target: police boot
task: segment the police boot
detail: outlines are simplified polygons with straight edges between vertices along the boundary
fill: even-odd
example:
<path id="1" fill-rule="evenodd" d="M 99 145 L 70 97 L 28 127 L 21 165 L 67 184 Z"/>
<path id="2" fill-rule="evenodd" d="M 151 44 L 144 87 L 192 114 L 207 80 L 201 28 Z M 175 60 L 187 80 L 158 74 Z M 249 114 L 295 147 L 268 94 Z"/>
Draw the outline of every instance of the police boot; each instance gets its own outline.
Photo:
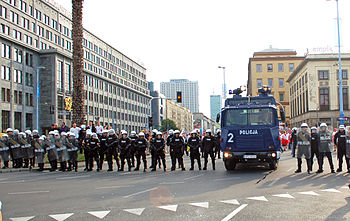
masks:
<path id="1" fill-rule="evenodd" d="M 147 161 L 144 161 L 144 172 L 148 171 L 147 170 Z"/>
<path id="2" fill-rule="evenodd" d="M 63 171 L 63 162 L 60 162 L 60 167 L 59 171 Z"/>
<path id="3" fill-rule="evenodd" d="M 214 171 L 215 169 L 215 159 L 212 159 L 212 167 Z"/>
<path id="4" fill-rule="evenodd" d="M 310 174 L 312 170 L 311 167 L 312 169 L 311 164 L 311 159 L 306 159 L 307 163 L 307 165 L 308 171 L 307 169 L 308 174 Z"/>
<path id="5" fill-rule="evenodd" d="M 108 161 L 108 170 L 106 171 L 113 171 L 113 162 L 112 161 Z"/>
<path id="6" fill-rule="evenodd" d="M 194 161 L 191 160 L 191 166 L 189 170 L 191 171 L 194 170 Z"/>
<path id="7" fill-rule="evenodd" d="M 297 162 L 298 166 L 297 171 L 296 169 L 295 173 L 300 173 L 301 171 L 302 159 L 301 158 L 297 158 Z"/>
<path id="8" fill-rule="evenodd" d="M 23 168 L 28 168 L 29 166 L 29 160 L 27 159 L 24 160 L 24 164 Z"/>
<path id="9" fill-rule="evenodd" d="M 38 171 L 43 171 L 44 169 L 44 163 L 39 163 L 38 166 L 39 167 Z"/>
<path id="10" fill-rule="evenodd" d="M 74 163 L 75 172 L 78 172 L 78 162 L 77 161 L 75 162 Z"/>
<path id="11" fill-rule="evenodd" d="M 9 162 L 10 161 L 4 161 L 4 165 L 2 169 L 4 169 L 8 168 Z"/>
<path id="12" fill-rule="evenodd" d="M 120 170 L 117 171 L 124 171 L 124 168 L 125 164 L 126 163 L 122 162 Z"/>
<path id="13" fill-rule="evenodd" d="M 207 170 L 207 167 L 208 159 L 205 159 L 204 166 L 203 170 Z"/>
<path id="14" fill-rule="evenodd" d="M 72 171 L 72 162 L 70 160 L 68 163 L 68 167 L 67 171 Z"/>

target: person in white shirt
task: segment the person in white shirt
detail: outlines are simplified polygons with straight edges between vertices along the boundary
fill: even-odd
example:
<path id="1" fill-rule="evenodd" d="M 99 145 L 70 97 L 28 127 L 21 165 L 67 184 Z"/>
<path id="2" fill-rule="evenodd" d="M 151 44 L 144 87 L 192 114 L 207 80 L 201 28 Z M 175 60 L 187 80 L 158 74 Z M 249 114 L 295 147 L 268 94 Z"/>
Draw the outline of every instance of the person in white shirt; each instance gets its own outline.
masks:
<path id="1" fill-rule="evenodd" d="M 101 122 L 97 122 L 96 131 L 97 134 L 102 134 L 103 128 L 103 126 L 99 123 Z"/>
<path id="2" fill-rule="evenodd" d="M 73 126 L 70 130 L 70 132 L 74 133 L 77 140 L 79 138 L 79 134 L 80 128 L 76 126 L 76 123 L 73 123 Z"/>

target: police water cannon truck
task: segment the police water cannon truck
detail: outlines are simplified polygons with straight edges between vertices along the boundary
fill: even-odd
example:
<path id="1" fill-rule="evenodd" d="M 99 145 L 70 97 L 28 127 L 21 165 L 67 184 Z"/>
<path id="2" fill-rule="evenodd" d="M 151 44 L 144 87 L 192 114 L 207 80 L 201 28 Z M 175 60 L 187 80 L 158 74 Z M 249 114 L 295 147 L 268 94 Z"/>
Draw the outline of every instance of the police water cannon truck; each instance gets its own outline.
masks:
<path id="1" fill-rule="evenodd" d="M 240 94 L 244 91 L 240 88 L 228 92 L 234 96 L 225 100 L 225 104 L 217 118 L 217 122 L 221 122 L 221 136 L 220 143 L 223 154 L 223 159 L 226 170 L 234 170 L 238 163 L 255 163 L 268 165 L 270 169 L 276 170 L 280 156 L 280 149 L 281 145 L 279 137 L 279 124 L 285 122 L 285 114 L 283 106 L 275 100 L 271 94 L 271 88 L 264 86 L 258 90 L 259 95 L 255 97 L 244 97 Z M 280 106 L 279 112 L 277 107 Z"/>

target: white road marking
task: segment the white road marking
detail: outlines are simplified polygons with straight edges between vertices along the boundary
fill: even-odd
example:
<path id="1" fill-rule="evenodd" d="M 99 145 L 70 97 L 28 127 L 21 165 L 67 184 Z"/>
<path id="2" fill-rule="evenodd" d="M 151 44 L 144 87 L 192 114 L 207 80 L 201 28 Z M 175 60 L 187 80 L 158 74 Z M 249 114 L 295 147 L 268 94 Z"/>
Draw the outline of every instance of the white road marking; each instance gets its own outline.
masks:
<path id="1" fill-rule="evenodd" d="M 272 196 L 284 198 L 294 199 L 296 198 L 289 194 L 276 194 Z"/>
<path id="2" fill-rule="evenodd" d="M 350 187 L 348 186 L 343 186 L 340 188 L 347 189 Z"/>
<path id="3" fill-rule="evenodd" d="M 329 192 L 336 193 L 340 193 L 342 192 L 333 188 L 329 188 L 331 189 L 325 189 L 320 191 L 325 192 Z"/>
<path id="4" fill-rule="evenodd" d="M 251 200 L 264 201 L 269 201 L 263 196 L 259 196 L 255 197 L 249 197 L 245 199 L 247 199 Z"/>
<path id="5" fill-rule="evenodd" d="M 209 202 L 199 202 L 195 203 L 188 203 L 193 206 L 205 208 L 209 208 Z"/>
<path id="6" fill-rule="evenodd" d="M 100 219 L 102 219 L 110 213 L 110 210 L 106 211 L 94 211 L 88 212 L 89 214 L 94 216 Z"/>
<path id="7" fill-rule="evenodd" d="M 313 191 L 308 191 L 304 192 L 300 192 L 297 194 L 308 195 L 316 196 L 320 195 L 318 194 Z"/>
<path id="8" fill-rule="evenodd" d="M 90 175 L 85 175 L 81 176 L 71 176 L 63 177 L 55 178 L 58 180 L 75 179 L 77 179 L 86 177 L 90 177 Z"/>
<path id="9" fill-rule="evenodd" d="M 183 181 L 179 181 L 181 182 L 163 182 L 158 184 L 163 185 L 167 185 L 178 184 L 182 184 L 186 183 Z"/>
<path id="10" fill-rule="evenodd" d="M 237 201 L 239 200 L 233 199 L 231 200 L 226 200 L 220 201 L 220 202 L 228 204 L 236 205 L 240 205 L 241 204 Z"/>
<path id="11" fill-rule="evenodd" d="M 124 173 L 120 173 L 117 175 L 126 175 L 132 173 L 130 172 L 126 172 Z"/>
<path id="12" fill-rule="evenodd" d="M 268 184 L 267 186 L 272 186 L 280 179 L 275 179 L 275 180 Z"/>
<path id="13" fill-rule="evenodd" d="M 231 177 L 227 178 L 222 178 L 214 179 L 214 181 L 223 181 L 228 180 L 241 179 L 241 177 Z"/>
<path id="14" fill-rule="evenodd" d="M 133 209 L 125 209 L 123 210 L 132 214 L 140 216 L 143 212 L 145 209 L 146 208 L 137 208 Z"/>
<path id="15" fill-rule="evenodd" d="M 14 218 L 10 218 L 11 221 L 28 221 L 34 218 L 36 216 L 31 216 L 27 217 L 22 217 Z"/>
<path id="16" fill-rule="evenodd" d="M 108 186 L 100 187 L 96 187 L 96 190 L 103 189 L 111 189 L 118 188 L 129 187 L 129 185 L 125 185 L 127 186 Z"/>
<path id="17" fill-rule="evenodd" d="M 286 171 L 289 172 L 294 169 L 292 166 L 291 168 Z"/>
<path id="18" fill-rule="evenodd" d="M 238 213 L 245 208 L 248 204 L 242 204 L 242 205 L 229 214 L 223 219 L 220 221 L 229 221 L 231 219 Z"/>
<path id="19" fill-rule="evenodd" d="M 43 193 L 48 193 L 51 191 L 46 190 L 44 191 L 35 191 L 21 192 L 16 192 L 8 193 L 9 195 L 13 195 L 28 194 Z"/>
<path id="20" fill-rule="evenodd" d="M 184 178 L 184 180 L 189 180 L 194 179 L 198 177 L 205 175 L 203 174 L 199 174 L 201 175 L 191 176 L 193 177 Z"/>
<path id="21" fill-rule="evenodd" d="M 75 213 L 69 213 L 65 214 L 60 214 L 50 215 L 48 216 L 58 221 L 63 221 L 65 220 L 74 214 Z"/>
<path id="22" fill-rule="evenodd" d="M 4 184 L 15 183 L 22 183 L 26 181 L 22 180 L 19 180 L 17 181 L 8 181 L 0 182 L 0 184 Z"/>
<path id="23" fill-rule="evenodd" d="M 168 205 L 164 206 L 158 206 L 158 208 L 170 211 L 176 212 L 178 205 Z"/>
<path id="24" fill-rule="evenodd" d="M 0 181 L 7 180 L 10 178 L 1 178 Z"/>
<path id="25" fill-rule="evenodd" d="M 149 189 L 134 193 L 129 195 L 123 196 L 123 198 L 127 198 L 140 194 L 148 192 L 153 190 L 157 188 L 155 187 L 150 189 Z"/>

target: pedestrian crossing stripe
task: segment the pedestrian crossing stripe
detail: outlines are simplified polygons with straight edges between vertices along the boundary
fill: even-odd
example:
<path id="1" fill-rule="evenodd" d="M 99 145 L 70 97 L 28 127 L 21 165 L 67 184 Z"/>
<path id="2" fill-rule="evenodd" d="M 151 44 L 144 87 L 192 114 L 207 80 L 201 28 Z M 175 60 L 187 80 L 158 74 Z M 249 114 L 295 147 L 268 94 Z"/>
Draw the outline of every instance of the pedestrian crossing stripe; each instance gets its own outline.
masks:
<path id="1" fill-rule="evenodd" d="M 128 212 L 132 214 L 140 216 L 143 212 L 145 209 L 146 208 L 136 208 L 134 209 L 124 209 L 125 212 Z"/>
<path id="2" fill-rule="evenodd" d="M 164 206 L 158 206 L 158 208 L 170 211 L 176 212 L 178 205 L 168 205 Z"/>
<path id="3" fill-rule="evenodd" d="M 233 199 L 231 200 L 226 200 L 220 201 L 220 202 L 228 204 L 236 205 L 240 205 L 241 204 L 237 201 L 239 200 Z"/>
<path id="4" fill-rule="evenodd" d="M 88 212 L 89 214 L 94 216 L 100 219 L 102 219 L 110 213 L 110 210 L 106 211 L 94 211 Z"/>
<path id="5" fill-rule="evenodd" d="M 308 191 L 304 192 L 298 192 L 298 194 L 307 195 L 317 196 L 320 194 L 318 194 L 313 191 Z"/>
<path id="6" fill-rule="evenodd" d="M 350 187 L 348 186 L 343 186 L 340 188 L 344 189 L 348 189 Z"/>
<path id="7" fill-rule="evenodd" d="M 264 201 L 269 201 L 263 196 L 259 196 L 257 197 L 248 197 L 247 199 L 251 200 Z"/>
<path id="8" fill-rule="evenodd" d="M 14 218 L 10 218 L 11 221 L 28 221 L 34 218 L 36 216 L 30 216 L 26 217 L 22 217 Z"/>
<path id="9" fill-rule="evenodd" d="M 325 189 L 320 191 L 326 192 L 339 193 L 340 193 L 342 192 L 333 188 L 329 188 L 331 189 Z"/>
<path id="10" fill-rule="evenodd" d="M 60 214 L 50 215 L 48 216 L 56 220 L 57 221 L 63 221 L 65 220 L 74 214 L 75 213 L 69 213 L 65 214 Z"/>
<path id="11" fill-rule="evenodd" d="M 272 196 L 284 198 L 294 199 L 296 198 L 289 194 L 276 194 Z"/>
<path id="12" fill-rule="evenodd" d="M 200 202 L 196 203 L 188 203 L 193 206 L 205 208 L 209 208 L 209 202 Z"/>

